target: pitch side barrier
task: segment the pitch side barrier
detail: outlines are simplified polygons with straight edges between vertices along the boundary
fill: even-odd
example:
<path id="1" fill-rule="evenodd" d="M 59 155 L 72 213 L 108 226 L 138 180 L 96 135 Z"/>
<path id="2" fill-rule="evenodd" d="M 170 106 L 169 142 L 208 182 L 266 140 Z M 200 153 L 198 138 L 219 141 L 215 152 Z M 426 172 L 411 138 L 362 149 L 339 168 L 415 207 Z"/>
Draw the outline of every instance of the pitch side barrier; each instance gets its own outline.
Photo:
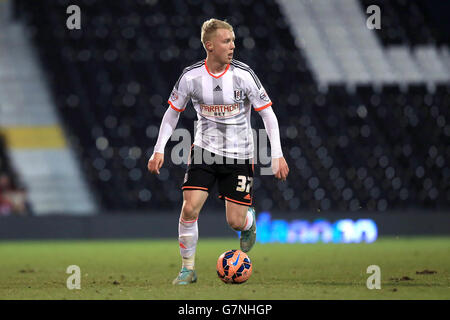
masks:
<path id="1" fill-rule="evenodd" d="M 383 236 L 449 235 L 450 235 L 450 213 L 444 212 L 399 212 L 371 213 L 359 211 L 355 213 L 337 212 L 329 213 L 293 212 L 257 212 L 257 241 L 264 243 L 276 242 L 281 243 L 338 243 L 373 242 Z M 178 212 L 147 212 L 104 213 L 90 216 L 80 216 L 65 214 L 23 217 L 19 216 L 0 216 L 0 240 L 41 239 L 108 239 L 167 238 L 178 239 L 177 227 L 179 216 Z M 201 238 L 226 237 L 238 237 L 237 233 L 228 226 L 224 212 L 210 210 L 201 215 L 198 221 Z"/>

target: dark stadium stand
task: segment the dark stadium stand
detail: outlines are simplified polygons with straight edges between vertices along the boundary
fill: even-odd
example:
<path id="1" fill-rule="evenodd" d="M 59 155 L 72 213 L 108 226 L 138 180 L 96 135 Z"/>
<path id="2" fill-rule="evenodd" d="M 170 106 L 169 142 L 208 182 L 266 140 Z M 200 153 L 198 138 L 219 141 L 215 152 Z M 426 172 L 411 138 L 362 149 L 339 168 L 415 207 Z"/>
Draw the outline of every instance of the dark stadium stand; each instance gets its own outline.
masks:
<path id="1" fill-rule="evenodd" d="M 438 86 L 433 94 L 423 86 L 409 87 L 406 92 L 395 85 L 376 90 L 371 87 L 361 87 L 354 93 L 348 93 L 344 86 L 333 86 L 324 91 L 317 88 L 302 52 L 297 49 L 275 0 L 216 1 L 108 1 L 88 0 L 76 2 L 82 7 L 82 30 L 67 31 L 65 10 L 72 0 L 17 1 L 17 15 L 26 22 L 48 76 L 57 106 L 70 134 L 69 139 L 80 157 L 86 177 L 98 193 L 104 210 L 119 210 L 180 209 L 182 196 L 180 188 L 186 167 L 169 162 L 171 142 L 166 146 L 166 161 L 159 177 L 151 176 L 146 169 L 158 132 L 161 119 L 167 107 L 166 101 L 174 84 L 183 68 L 205 56 L 200 40 L 200 26 L 203 21 L 212 17 L 225 18 L 236 28 L 236 59 L 249 64 L 257 74 L 273 101 L 280 126 L 284 155 L 291 169 L 287 183 L 277 182 L 271 175 L 254 178 L 257 209 L 344 211 L 366 210 L 371 211 L 401 210 L 410 208 L 441 209 L 450 207 L 450 85 Z M 404 1 L 391 1 L 383 19 L 387 30 L 380 35 L 385 43 L 416 43 L 421 39 L 437 40 L 431 27 L 419 33 L 410 27 L 408 18 L 396 14 Z M 195 115 L 190 104 L 180 118 L 178 127 L 188 128 L 192 134 Z M 409 11 L 417 21 L 428 22 L 412 5 Z M 252 121 L 254 128 L 264 128 L 261 119 L 253 112 Z M 209 202 L 212 207 L 223 207 L 218 199 Z M 378 2 L 361 0 L 365 4 Z"/>
<path id="2" fill-rule="evenodd" d="M 13 186 L 17 185 L 16 181 L 16 177 L 13 170 L 11 166 L 11 162 L 9 156 L 8 156 L 6 147 L 5 140 L 2 134 L 0 132 L 0 175 L 4 176 L 8 176 L 8 178 Z"/>
<path id="3" fill-rule="evenodd" d="M 6 216 L 14 214 L 21 215 L 26 215 L 31 213 L 31 209 L 28 204 L 26 191 L 20 182 L 11 164 L 11 160 L 8 154 L 4 138 L 0 132 L 0 216 Z"/>

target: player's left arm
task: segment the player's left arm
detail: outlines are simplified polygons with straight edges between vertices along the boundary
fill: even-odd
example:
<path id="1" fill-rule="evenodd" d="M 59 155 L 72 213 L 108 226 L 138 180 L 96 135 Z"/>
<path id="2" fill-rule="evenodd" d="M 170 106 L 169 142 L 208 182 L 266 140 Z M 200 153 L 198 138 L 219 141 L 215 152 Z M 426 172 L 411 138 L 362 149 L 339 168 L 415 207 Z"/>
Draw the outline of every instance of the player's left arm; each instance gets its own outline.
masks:
<path id="1" fill-rule="evenodd" d="M 285 159 L 282 152 L 280 137 L 278 121 L 276 116 L 271 106 L 268 106 L 257 112 L 262 117 L 264 124 L 265 128 L 269 138 L 271 146 L 272 168 L 274 174 L 276 178 L 285 181 L 287 177 L 289 172 L 289 168 Z"/>
<path id="2" fill-rule="evenodd" d="M 264 88 L 255 73 L 250 68 L 250 72 L 243 73 L 245 80 L 246 92 L 247 96 L 255 111 L 257 111 L 263 120 L 265 128 L 269 138 L 272 152 L 271 156 L 272 158 L 272 170 L 276 178 L 285 181 L 289 172 L 289 168 L 282 152 L 278 122 L 277 118 L 272 108 L 272 102 Z"/>

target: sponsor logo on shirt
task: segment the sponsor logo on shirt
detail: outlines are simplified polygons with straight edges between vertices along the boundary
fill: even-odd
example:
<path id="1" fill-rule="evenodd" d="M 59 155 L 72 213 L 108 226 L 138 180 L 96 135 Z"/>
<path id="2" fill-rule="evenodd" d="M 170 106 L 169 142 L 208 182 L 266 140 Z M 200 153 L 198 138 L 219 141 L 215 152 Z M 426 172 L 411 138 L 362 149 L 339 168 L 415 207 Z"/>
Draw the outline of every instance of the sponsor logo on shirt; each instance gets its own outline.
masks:
<path id="1" fill-rule="evenodd" d="M 238 102 L 233 104 L 225 105 L 209 105 L 201 104 L 200 107 L 201 114 L 204 116 L 215 117 L 225 118 L 233 116 L 239 114 L 240 111 Z"/>

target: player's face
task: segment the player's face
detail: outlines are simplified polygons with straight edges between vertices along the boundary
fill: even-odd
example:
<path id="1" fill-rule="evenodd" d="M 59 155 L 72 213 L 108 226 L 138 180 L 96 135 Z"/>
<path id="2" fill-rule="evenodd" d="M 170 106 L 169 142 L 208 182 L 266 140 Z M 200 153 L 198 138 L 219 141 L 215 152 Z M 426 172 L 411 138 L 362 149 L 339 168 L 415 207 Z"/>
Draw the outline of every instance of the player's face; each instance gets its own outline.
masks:
<path id="1" fill-rule="evenodd" d="M 235 38 L 234 32 L 226 29 L 217 29 L 215 35 L 212 40 L 213 48 L 212 53 L 219 63 L 223 64 L 229 64 L 233 57 L 235 46 L 234 42 Z"/>

